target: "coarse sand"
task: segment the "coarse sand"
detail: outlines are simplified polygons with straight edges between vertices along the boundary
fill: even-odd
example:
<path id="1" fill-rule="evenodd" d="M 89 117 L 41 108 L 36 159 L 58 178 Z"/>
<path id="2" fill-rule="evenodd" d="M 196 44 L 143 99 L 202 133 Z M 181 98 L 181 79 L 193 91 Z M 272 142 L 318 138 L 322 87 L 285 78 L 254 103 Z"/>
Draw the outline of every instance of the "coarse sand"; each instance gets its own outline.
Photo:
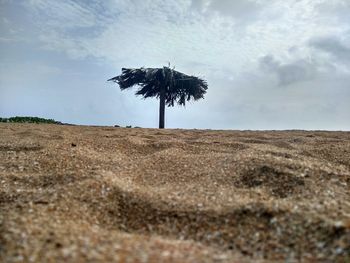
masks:
<path id="1" fill-rule="evenodd" d="M 0 262 L 237 262 L 350 262 L 350 132 L 300 131 L 222 131 L 200 130 L 172 130 L 32 124 L 0 124 Z"/>

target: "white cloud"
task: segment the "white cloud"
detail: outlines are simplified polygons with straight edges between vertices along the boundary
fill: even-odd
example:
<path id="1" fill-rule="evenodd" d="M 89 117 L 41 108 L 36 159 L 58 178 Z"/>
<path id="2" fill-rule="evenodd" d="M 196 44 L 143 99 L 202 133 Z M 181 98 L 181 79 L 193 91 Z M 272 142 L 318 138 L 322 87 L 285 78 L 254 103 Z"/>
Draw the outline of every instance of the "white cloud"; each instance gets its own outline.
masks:
<path id="1" fill-rule="evenodd" d="M 88 6 L 79 4 L 73 1 L 69 1 L 65 0 L 61 1 L 49 0 L 30 0 L 24 3 L 28 8 L 32 12 L 42 20 L 46 20 L 46 25 L 51 27 L 69 29 L 69 28 L 90 27 L 96 26 L 99 23 L 97 14 L 93 10 L 89 10 Z"/>
<path id="2" fill-rule="evenodd" d="M 292 46 L 307 42 L 310 38 L 326 32 L 332 32 L 334 28 L 325 25 L 320 28 L 315 10 L 308 1 L 300 1 L 296 4 L 291 5 L 292 1 L 283 3 L 276 1 L 266 4 L 263 12 L 260 4 L 254 2 L 236 1 L 234 5 L 231 1 L 212 1 L 207 3 L 207 10 L 231 10 L 245 15 L 251 4 L 262 13 L 260 17 L 251 17 L 251 26 L 243 29 L 235 26 L 234 19 L 218 16 L 209 18 L 204 14 L 192 14 L 191 9 L 191 3 L 187 1 L 127 1 L 109 1 L 102 10 L 115 10 L 112 15 L 106 12 L 98 13 L 87 6 L 69 1 L 54 1 L 32 0 L 30 5 L 35 8 L 38 17 L 47 17 L 48 19 L 39 38 L 46 48 L 56 49 L 67 53 L 75 57 L 92 56 L 112 60 L 117 64 L 125 60 L 134 65 L 164 64 L 170 61 L 180 66 L 184 66 L 192 61 L 197 61 L 203 65 L 209 65 L 216 68 L 225 68 L 229 67 L 236 72 L 251 66 L 258 61 L 259 57 L 273 53 L 280 56 Z M 96 32 L 92 35 L 86 35 L 80 28 L 91 27 L 90 32 Z"/>

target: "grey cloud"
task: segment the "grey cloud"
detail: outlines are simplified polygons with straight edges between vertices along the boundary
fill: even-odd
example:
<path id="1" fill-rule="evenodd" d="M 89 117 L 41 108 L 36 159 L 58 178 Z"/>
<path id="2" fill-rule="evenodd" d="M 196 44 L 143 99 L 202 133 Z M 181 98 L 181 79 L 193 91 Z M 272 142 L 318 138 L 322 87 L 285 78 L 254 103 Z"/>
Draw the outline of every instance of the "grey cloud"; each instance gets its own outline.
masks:
<path id="1" fill-rule="evenodd" d="M 203 0 L 192 0 L 191 3 L 191 8 L 195 10 L 202 10 L 204 7 L 205 1 Z"/>
<path id="2" fill-rule="evenodd" d="M 338 60 L 341 61 L 346 62 L 344 61 L 350 62 L 350 37 L 348 40 L 347 46 L 345 42 L 340 41 L 336 36 L 327 36 L 329 37 L 315 38 L 310 41 L 310 45 L 331 55 Z"/>
<path id="3" fill-rule="evenodd" d="M 258 12 L 262 7 L 261 5 L 254 1 L 245 0 L 245 1 L 219 0 L 215 0 L 217 1 L 211 1 L 209 8 L 210 8 L 221 13 L 222 14 L 234 17 L 235 18 L 249 18 L 256 15 Z"/>
<path id="4" fill-rule="evenodd" d="M 317 72 L 317 65 L 308 61 L 304 59 L 298 60 L 290 63 L 284 64 L 275 59 L 272 55 L 261 57 L 260 62 L 260 66 L 263 71 L 276 74 L 278 81 L 278 86 L 284 86 L 296 83 L 310 80 L 314 78 Z"/>
<path id="5" fill-rule="evenodd" d="M 238 0 L 234 1 L 230 0 L 192 0 L 192 5 L 191 5 L 193 9 L 201 11 L 212 12 L 212 11 L 217 12 L 222 15 L 234 18 L 235 20 L 239 20 L 243 21 L 252 19 L 256 20 L 256 16 L 257 16 L 259 12 L 263 7 L 261 4 L 256 1 L 252 0 Z"/>
<path id="6" fill-rule="evenodd" d="M 343 22 L 347 23 L 350 22 L 350 15 L 349 17 L 350 9 L 350 1 L 346 0 L 334 0 L 330 1 L 325 1 L 320 3 L 316 6 L 316 10 L 320 13 L 328 16 L 328 20 L 329 18 L 333 19 L 336 18 L 339 22 Z"/>

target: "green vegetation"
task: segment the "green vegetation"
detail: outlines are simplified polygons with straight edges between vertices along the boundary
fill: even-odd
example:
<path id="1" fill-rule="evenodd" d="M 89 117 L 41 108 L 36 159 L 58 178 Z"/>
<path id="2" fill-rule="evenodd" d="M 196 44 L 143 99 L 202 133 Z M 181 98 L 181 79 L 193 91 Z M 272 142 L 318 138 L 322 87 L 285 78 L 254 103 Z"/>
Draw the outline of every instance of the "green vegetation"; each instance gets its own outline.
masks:
<path id="1" fill-rule="evenodd" d="M 11 123 L 38 123 L 57 124 L 61 124 L 61 123 L 52 119 L 48 119 L 36 117 L 22 116 L 24 117 L 17 116 L 16 117 L 4 118 L 0 118 L 0 122 Z"/>

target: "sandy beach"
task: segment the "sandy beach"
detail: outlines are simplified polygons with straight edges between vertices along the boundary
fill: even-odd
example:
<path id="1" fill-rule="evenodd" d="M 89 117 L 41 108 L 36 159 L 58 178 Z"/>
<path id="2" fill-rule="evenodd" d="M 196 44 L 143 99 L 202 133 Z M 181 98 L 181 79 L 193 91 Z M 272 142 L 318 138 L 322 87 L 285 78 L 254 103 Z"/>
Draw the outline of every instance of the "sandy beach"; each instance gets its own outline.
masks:
<path id="1" fill-rule="evenodd" d="M 5 262 L 299 262 L 350 262 L 350 132 L 300 131 L 236 131 L 180 130 L 24 124 L 0 124 L 0 261 Z"/>

